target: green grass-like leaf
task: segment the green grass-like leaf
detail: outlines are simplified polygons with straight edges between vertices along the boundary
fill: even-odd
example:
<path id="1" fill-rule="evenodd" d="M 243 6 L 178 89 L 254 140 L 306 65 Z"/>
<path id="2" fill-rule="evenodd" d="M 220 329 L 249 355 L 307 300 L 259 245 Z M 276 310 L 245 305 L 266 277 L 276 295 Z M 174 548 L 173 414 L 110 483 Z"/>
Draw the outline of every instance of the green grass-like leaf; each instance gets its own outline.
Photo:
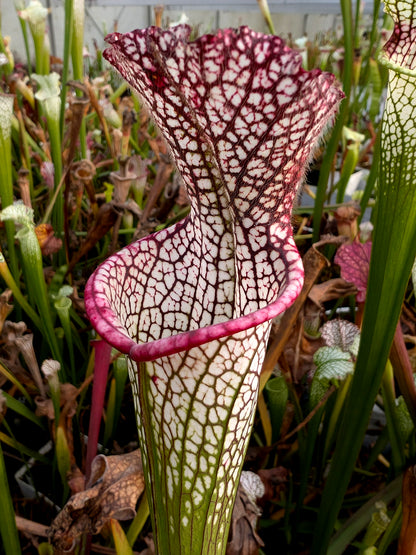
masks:
<path id="1" fill-rule="evenodd" d="M 29 408 L 21 402 L 16 399 L 8 394 L 7 392 L 3 391 L 2 394 L 6 400 L 7 407 L 15 412 L 21 416 L 31 421 L 39 427 L 43 429 L 45 428 L 40 418 Z"/>
<path id="2" fill-rule="evenodd" d="M 0 532 L 3 544 L 5 555 L 19 555 L 21 552 L 19 539 L 16 526 L 14 510 L 9 488 L 6 469 L 3 456 L 3 452 L 0 443 L 0 489 L 1 493 L 0 498 L 0 512 L 1 516 L 0 521 Z"/>

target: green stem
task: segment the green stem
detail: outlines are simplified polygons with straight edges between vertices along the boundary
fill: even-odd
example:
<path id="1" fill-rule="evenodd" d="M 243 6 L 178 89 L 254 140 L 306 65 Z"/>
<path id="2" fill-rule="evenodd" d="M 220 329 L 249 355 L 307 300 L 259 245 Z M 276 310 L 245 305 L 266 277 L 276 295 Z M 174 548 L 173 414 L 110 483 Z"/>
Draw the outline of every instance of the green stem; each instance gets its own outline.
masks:
<path id="1" fill-rule="evenodd" d="M 23 265 L 26 271 L 26 275 L 31 277 L 27 284 L 41 316 L 42 327 L 51 349 L 53 358 L 60 362 L 62 371 L 64 367 L 54 328 L 46 287 L 43 271 L 42 257 L 40 247 L 34 230 L 26 229 L 19 231 Z"/>
<path id="2" fill-rule="evenodd" d="M 44 35 L 37 33 L 32 33 L 35 50 L 35 69 L 37 74 L 42 75 L 46 74 L 45 70 L 44 55 Z"/>
<path id="3" fill-rule="evenodd" d="M 60 195 L 65 182 L 66 174 L 67 176 L 68 169 L 67 169 L 62 176 L 60 181 L 58 185 L 56 187 L 52 198 L 44 213 L 41 223 L 48 223 L 49 220 L 53 211 L 58 198 Z"/>
<path id="4" fill-rule="evenodd" d="M 126 81 L 122 81 L 124 82 L 110 95 L 109 99 L 110 103 L 114 104 L 115 101 L 128 89 L 128 85 Z M 132 98 L 136 100 L 137 103 L 137 99 L 135 99 L 135 97 Z"/>
<path id="5" fill-rule="evenodd" d="M 51 148 L 51 154 L 54 167 L 54 190 L 56 193 L 62 178 L 62 159 L 60 133 L 60 124 L 59 120 L 53 117 L 47 117 L 47 122 Z M 64 203 L 62 194 L 58 194 L 53 209 L 53 226 L 58 236 L 61 237 L 63 233 L 64 219 L 63 207 Z"/>
<path id="6" fill-rule="evenodd" d="M 274 35 L 275 31 L 270 11 L 267 0 L 257 0 L 259 5 L 260 10 L 263 16 L 268 27 L 270 33 Z"/>
<path id="7" fill-rule="evenodd" d="M 31 58 L 29 44 L 28 36 L 27 27 L 26 21 L 25 21 L 20 18 L 19 19 L 19 20 L 22 32 L 24 43 L 26 55 L 26 62 L 29 76 L 32 72 Z"/>
<path id="8" fill-rule="evenodd" d="M 17 555 L 21 554 L 20 543 L 16 525 L 14 509 L 8 482 L 7 470 L 5 465 L 2 448 L 0 442 L 0 489 L 1 493 L 0 498 L 0 514 L 2 515 L 0 519 L 0 532 L 2 539 L 5 552 L 6 555 Z"/>
<path id="9" fill-rule="evenodd" d="M 367 526 L 371 519 L 372 513 L 374 512 L 376 503 L 382 501 L 388 505 L 395 499 L 400 498 L 402 485 L 402 475 L 386 486 L 383 490 L 376 494 L 366 503 L 350 518 L 346 522 L 338 531 L 331 542 L 326 555 L 341 555 L 352 543 L 355 537 Z"/>
<path id="10" fill-rule="evenodd" d="M 351 0 L 341 0 L 341 5 L 344 33 L 344 60 L 343 89 L 346 97 L 341 106 L 337 119 L 327 146 L 324 158 L 321 165 L 315 200 L 313 218 L 313 242 L 318 242 L 320 235 L 320 229 L 324 204 L 327 192 L 327 188 L 330 174 L 332 170 L 342 132 L 343 126 L 349 112 L 349 98 L 352 84 L 354 40 L 353 33 L 352 8 Z"/>
<path id="11" fill-rule="evenodd" d="M 341 0 L 341 8 L 343 24 L 344 39 L 344 58 L 343 81 L 343 89 L 346 96 L 348 98 L 351 92 L 353 73 L 354 51 L 354 23 L 352 13 L 352 4 L 351 0 Z"/>
<path id="12" fill-rule="evenodd" d="M 113 377 L 111 381 L 110 389 L 107 402 L 106 418 L 103 443 L 106 445 L 110 439 L 115 437 L 117 427 L 120 417 L 121 408 L 124 395 L 125 386 L 128 376 L 127 362 L 125 356 L 118 356 L 113 363 Z"/>
<path id="13" fill-rule="evenodd" d="M 25 140 L 35 154 L 36 154 L 40 157 L 42 161 L 47 161 L 48 157 L 44 150 L 39 146 L 25 129 Z M 17 117 L 13 116 L 12 121 L 13 132 L 20 133 L 20 124 Z M 24 130 L 24 123 L 23 128 Z"/>
<path id="14" fill-rule="evenodd" d="M 348 182 L 356 166 L 358 160 L 359 154 L 358 147 L 359 146 L 355 145 L 347 148 L 347 153 L 342 167 L 342 171 L 340 179 L 337 185 L 337 190 L 336 203 L 343 203 L 344 201 L 345 193 Z"/>
<path id="15" fill-rule="evenodd" d="M 85 12 L 84 7 L 84 0 L 73 0 L 72 3 L 72 35 L 71 48 L 72 58 L 73 76 L 75 81 L 83 82 L 84 76 L 83 51 L 84 41 L 84 17 Z M 85 160 L 87 151 L 86 136 L 86 126 L 83 118 L 80 129 L 79 134 L 81 153 L 81 158 Z M 83 97 L 83 92 L 77 88 L 76 93 L 77 97 Z"/>
<path id="16" fill-rule="evenodd" d="M 333 168 L 334 161 L 338 148 L 345 120 L 347 116 L 349 108 L 347 98 L 345 98 L 342 103 L 336 122 L 327 145 L 320 169 L 319 177 L 314 204 L 313 215 L 313 243 L 319 241 L 320 235 L 320 228 L 322 219 L 323 209 L 327 194 L 327 188 L 330 174 Z"/>
<path id="17" fill-rule="evenodd" d="M 2 394 L 6 400 L 7 408 L 15 412 L 19 415 L 29 420 L 37 426 L 44 431 L 47 430 L 43 422 L 26 404 L 12 396 L 7 393 L 8 392 L 3 391 Z M 29 395 L 29 400 L 32 405 L 31 399 Z"/>
<path id="18" fill-rule="evenodd" d="M 1 252 L 0 253 L 0 274 L 13 294 L 14 298 L 29 317 L 37 328 L 41 330 L 43 329 L 42 325 L 41 320 L 38 315 L 35 311 L 30 305 L 25 298 L 21 292 L 13 277 Z"/>
<path id="19" fill-rule="evenodd" d="M 326 435 L 325 443 L 324 448 L 323 461 L 325 465 L 325 463 L 337 429 L 339 425 L 339 421 L 342 409 L 344 405 L 347 394 L 348 393 L 352 378 L 350 373 L 346 378 L 344 382 L 340 387 L 337 394 L 335 404 L 331 413 L 328 428 Z"/>
<path id="20" fill-rule="evenodd" d="M 381 143 L 381 128 L 380 128 L 374 145 L 373 154 L 373 159 L 369 174 L 367 180 L 363 195 L 360 202 L 360 208 L 361 212 L 358 218 L 358 223 L 360 223 L 368 206 L 369 201 L 373 192 L 375 188 L 378 176 L 379 168 L 380 155 Z"/>
<path id="21" fill-rule="evenodd" d="M 65 339 L 67 343 L 69 355 L 70 362 L 71 376 L 72 383 L 75 384 L 77 380 L 76 381 L 76 376 L 75 361 L 71 327 L 69 311 L 72 304 L 72 302 L 69 298 L 65 297 L 57 300 L 54 304 L 56 310 L 62 326 L 64 333 Z"/>
<path id="22" fill-rule="evenodd" d="M 32 170 L 31 157 L 29 149 L 28 139 L 28 135 L 25 128 L 23 118 L 19 112 L 18 122 L 19 126 L 19 134 L 21 143 L 22 153 L 22 157 L 24 161 L 24 166 L 29 172 L 28 176 L 30 188 L 30 196 L 32 200 L 34 195 L 33 182 L 33 175 Z"/>
<path id="23" fill-rule="evenodd" d="M 362 67 L 364 76 L 365 74 L 366 76 L 369 69 L 370 58 L 371 59 L 374 53 L 375 45 L 379 35 L 378 29 L 381 0 L 374 0 L 373 5 L 373 15 L 368 47 L 364 61 Z"/>
<path id="24" fill-rule="evenodd" d="M 143 528 L 150 514 L 149 510 L 149 506 L 147 497 L 146 492 L 143 492 L 135 517 L 129 527 L 127 534 L 127 538 L 129 542 L 130 546 L 133 546 L 136 540 Z"/>
<path id="25" fill-rule="evenodd" d="M 56 430 L 56 438 L 55 451 L 57 464 L 63 487 L 63 495 L 62 500 L 64 504 L 68 496 L 69 492 L 69 486 L 67 477 L 71 469 L 71 459 L 67 440 L 64 428 L 62 425 L 59 425 Z"/>
<path id="26" fill-rule="evenodd" d="M 30 458 L 32 458 L 46 465 L 50 462 L 46 456 L 42 455 L 36 450 L 29 448 L 12 437 L 8 435 L 3 432 L 0 432 L 0 446 L 1 442 L 16 450 Z M 14 551 L 9 554 L 14 555 Z M 2 495 L 4 490 L 2 488 Z M 4 515 L 2 512 L 2 519 Z M 2 496 L 0 494 L 0 499 Z"/>
<path id="27" fill-rule="evenodd" d="M 392 517 L 389 525 L 380 541 L 377 551 L 377 555 L 384 555 L 391 546 L 392 542 L 398 538 L 400 531 L 402 519 L 402 503 L 400 502 L 397 507 Z"/>
<path id="28" fill-rule="evenodd" d="M 396 415 L 396 411 L 394 387 L 394 380 L 393 369 L 389 360 L 386 365 L 382 380 L 382 385 L 381 387 L 387 424 L 387 428 L 389 432 L 389 438 L 392 450 L 392 461 L 395 473 L 402 470 L 405 464 L 405 457 Z"/>
<path id="29" fill-rule="evenodd" d="M 303 506 L 305 496 L 307 492 L 313 458 L 316 453 L 316 448 L 319 438 L 319 431 L 323 415 L 325 411 L 325 407 L 321 407 L 316 413 L 308 424 L 307 431 L 306 445 L 302 448 L 299 449 L 300 453 L 301 463 L 300 468 L 301 474 L 294 520 L 295 524 L 294 535 L 296 538 L 298 529 L 302 525 L 301 517 L 301 513 Z"/>
<path id="30" fill-rule="evenodd" d="M 10 372 L 0 361 L 0 373 L 15 386 L 20 392 L 26 400 L 28 405 L 31 406 L 33 403 L 32 399 L 26 389 L 19 381 L 12 372 Z"/>
<path id="31" fill-rule="evenodd" d="M 13 115 L 13 105 L 14 97 L 10 95 L 0 94 L 0 110 L 1 114 L 0 125 L 0 196 L 2 209 L 13 204 L 13 190 L 12 159 L 11 154 L 12 150 L 11 137 L 11 131 Z M 4 223 L 6 231 L 8 254 L 10 262 L 11 271 L 15 280 L 19 278 L 19 273 L 14 241 L 15 229 L 14 222 L 8 221 Z"/>
<path id="32" fill-rule="evenodd" d="M 71 51 L 73 24 L 73 4 L 74 0 L 65 0 L 65 10 L 64 8 L 65 15 L 64 22 L 65 20 L 64 33 L 64 54 L 63 58 L 62 81 L 61 99 L 60 122 L 60 134 L 62 140 L 64 132 L 65 110 L 68 77 L 69 71 L 69 63 Z"/>

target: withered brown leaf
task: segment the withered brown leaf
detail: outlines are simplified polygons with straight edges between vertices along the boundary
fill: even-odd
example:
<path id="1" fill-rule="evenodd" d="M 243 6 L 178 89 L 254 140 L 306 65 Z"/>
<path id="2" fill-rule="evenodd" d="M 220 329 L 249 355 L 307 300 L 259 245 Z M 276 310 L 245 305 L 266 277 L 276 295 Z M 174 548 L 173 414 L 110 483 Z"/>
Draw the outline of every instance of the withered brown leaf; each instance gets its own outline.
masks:
<path id="1" fill-rule="evenodd" d="M 250 487 L 245 487 L 240 480 L 232 516 L 232 520 L 228 544 L 227 543 L 226 555 L 257 555 L 259 551 L 259 547 L 265 545 L 256 532 L 257 521 L 262 511 L 256 504 L 257 496 L 261 497 L 264 493 L 264 486 L 261 487 L 261 492 L 249 491 Z M 255 478 L 261 483 L 261 479 L 253 473 L 249 473 Z"/>
<path id="2" fill-rule="evenodd" d="M 51 224 L 43 223 L 36 226 L 35 231 L 37 237 L 41 248 L 42 255 L 46 256 L 57 253 L 62 247 L 62 240 L 54 235 L 54 230 Z"/>
<path id="3" fill-rule="evenodd" d="M 9 315 L 13 309 L 13 305 L 9 303 L 12 296 L 12 293 L 10 289 L 6 289 L 0 296 L 0 335 L 3 328 L 4 323 Z"/>
<path id="4" fill-rule="evenodd" d="M 357 293 L 357 289 L 355 285 L 346 281 L 342 278 L 334 278 L 314 285 L 311 289 L 308 295 L 309 299 L 316 305 L 321 308 L 325 302 L 356 294 Z"/>
<path id="5" fill-rule="evenodd" d="M 136 503 L 144 489 L 144 480 L 141 454 L 139 449 L 127 454 L 106 457 L 101 454 L 94 458 L 91 470 L 91 476 L 85 490 L 72 496 L 52 523 L 48 533 L 49 539 L 56 549 L 70 550 L 79 536 L 86 533 L 97 534 L 110 519 L 127 520 L 134 517 Z"/>

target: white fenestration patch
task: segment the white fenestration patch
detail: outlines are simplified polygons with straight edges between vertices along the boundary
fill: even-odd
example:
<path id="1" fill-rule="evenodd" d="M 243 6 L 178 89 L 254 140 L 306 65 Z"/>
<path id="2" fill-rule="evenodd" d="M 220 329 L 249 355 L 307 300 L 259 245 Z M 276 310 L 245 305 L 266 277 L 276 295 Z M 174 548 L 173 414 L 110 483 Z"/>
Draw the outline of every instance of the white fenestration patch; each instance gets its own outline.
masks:
<path id="1" fill-rule="evenodd" d="M 209 341 L 213 323 L 226 330 L 229 319 L 247 315 L 272 303 L 291 286 L 291 267 L 299 285 L 300 262 L 288 225 L 278 226 L 282 218 L 288 223 L 293 188 L 298 185 L 290 182 L 292 175 L 300 175 L 301 165 L 322 122 L 327 99 L 322 99 L 322 77 L 319 87 L 310 86 L 307 102 L 296 97 L 298 89 L 308 80 L 300 70 L 299 56 L 284 48 L 280 40 L 243 29 L 239 32 L 223 31 L 206 41 L 185 42 L 186 28 L 166 31 L 137 31 L 131 34 L 123 52 L 123 36 L 117 42 L 113 62 L 123 59 L 130 84 L 143 96 L 169 144 L 173 158 L 183 176 L 192 208 L 189 216 L 185 221 L 130 246 L 118 256 L 124 266 L 134 267 L 134 271 L 121 280 L 118 269 L 107 273 L 104 281 L 114 308 L 122 297 L 117 330 L 126 325 L 134 339 L 144 342 L 162 337 L 171 345 L 182 340 L 183 352 L 146 363 L 147 371 L 130 372 L 136 405 L 140 386 L 147 399 L 142 408 L 140 439 L 147 458 L 144 436 L 152 440 L 152 460 L 157 476 L 166 522 L 174 535 L 177 513 L 173 506 L 180 494 L 184 510 L 178 520 L 182 527 L 195 526 L 208 498 L 214 505 L 212 523 L 224 530 L 223 516 L 231 513 L 234 494 L 254 415 L 259 376 L 270 326 L 266 323 L 226 338 Z M 199 347 L 187 347 L 187 340 L 202 332 L 208 342 Z M 159 58 L 145 48 L 151 39 Z M 137 53 L 131 53 L 132 39 L 139 47 Z M 126 57 L 134 54 L 134 67 Z M 287 168 L 289 176 L 282 175 L 282 168 Z"/>

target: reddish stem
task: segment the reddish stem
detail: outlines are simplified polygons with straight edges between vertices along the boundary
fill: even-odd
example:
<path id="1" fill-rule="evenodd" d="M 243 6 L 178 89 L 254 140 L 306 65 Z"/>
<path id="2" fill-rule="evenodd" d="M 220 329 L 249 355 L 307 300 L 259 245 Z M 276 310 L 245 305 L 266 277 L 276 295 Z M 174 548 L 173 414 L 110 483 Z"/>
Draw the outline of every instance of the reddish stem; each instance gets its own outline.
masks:
<path id="1" fill-rule="evenodd" d="M 103 410 L 106 387 L 111 353 L 111 346 L 105 341 L 103 339 L 92 341 L 95 352 L 94 375 L 92 393 L 91 412 L 89 426 L 87 450 L 85 467 L 85 472 L 86 482 L 88 482 L 90 475 L 92 461 L 96 455 L 101 421 Z"/>
<path id="2" fill-rule="evenodd" d="M 415 467 L 411 465 L 405 472 L 403 476 L 403 484 L 402 488 L 403 500 L 402 498 L 403 507 L 402 524 L 397 555 L 416 555 L 416 540 L 414 532 L 414 529 L 416 521 L 416 507 L 415 500 L 416 488 Z"/>
<path id="3" fill-rule="evenodd" d="M 399 322 L 396 328 L 394 339 L 391 349 L 390 356 L 394 371 L 394 375 L 405 401 L 413 422 L 416 426 L 416 389 L 413 376 L 413 371 L 408 352 L 405 344 L 401 327 Z"/>

